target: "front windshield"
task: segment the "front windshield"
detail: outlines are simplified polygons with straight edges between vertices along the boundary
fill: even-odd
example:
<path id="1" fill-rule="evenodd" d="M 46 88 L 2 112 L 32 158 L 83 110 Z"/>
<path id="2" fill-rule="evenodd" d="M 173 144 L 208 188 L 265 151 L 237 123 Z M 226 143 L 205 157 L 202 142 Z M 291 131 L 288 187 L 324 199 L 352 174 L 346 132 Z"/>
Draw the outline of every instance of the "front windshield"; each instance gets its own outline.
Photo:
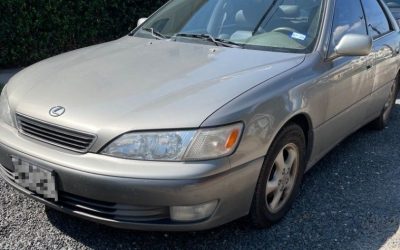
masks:
<path id="1" fill-rule="evenodd" d="M 243 48 L 284 51 L 304 53 L 312 49 L 317 38 L 323 9 L 323 0 L 208 0 L 172 0 L 145 23 L 134 35 L 141 37 L 154 37 L 154 32 L 162 38 L 178 38 L 177 34 L 208 35 L 216 39 L 241 45 Z M 178 39 L 190 39 L 186 37 Z"/>

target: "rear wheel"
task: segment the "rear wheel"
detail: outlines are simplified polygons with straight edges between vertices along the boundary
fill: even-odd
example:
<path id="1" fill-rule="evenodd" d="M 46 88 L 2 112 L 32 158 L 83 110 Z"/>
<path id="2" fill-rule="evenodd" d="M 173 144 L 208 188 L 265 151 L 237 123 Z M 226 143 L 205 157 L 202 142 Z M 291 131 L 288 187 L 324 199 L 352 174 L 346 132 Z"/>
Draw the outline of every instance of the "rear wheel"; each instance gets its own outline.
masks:
<path id="1" fill-rule="evenodd" d="M 390 118 L 390 114 L 392 113 L 393 109 L 395 106 L 395 104 L 399 90 L 399 83 L 398 85 L 399 76 L 397 76 L 396 79 L 392 85 L 389 96 L 379 117 L 371 123 L 371 124 L 373 128 L 378 130 L 382 130 L 386 128 L 389 122 Z"/>
<path id="2" fill-rule="evenodd" d="M 262 228 L 267 227 L 281 220 L 290 208 L 299 191 L 305 167 L 305 153 L 306 151 L 305 138 L 302 128 L 295 124 L 291 124 L 282 129 L 272 144 L 270 149 L 265 159 L 257 185 L 250 214 L 251 222 L 257 227 Z"/>

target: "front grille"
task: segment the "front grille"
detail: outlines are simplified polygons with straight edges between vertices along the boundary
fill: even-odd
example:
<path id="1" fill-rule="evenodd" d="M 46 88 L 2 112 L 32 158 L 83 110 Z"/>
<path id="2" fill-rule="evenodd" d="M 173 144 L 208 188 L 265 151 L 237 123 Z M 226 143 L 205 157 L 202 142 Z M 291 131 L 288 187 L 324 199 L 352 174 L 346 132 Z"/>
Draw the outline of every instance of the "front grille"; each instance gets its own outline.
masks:
<path id="1" fill-rule="evenodd" d="M 59 126 L 39 121 L 19 114 L 15 117 L 17 118 L 18 127 L 23 134 L 31 137 L 38 140 L 51 144 L 64 148 L 78 152 L 84 153 L 88 151 L 93 144 L 96 137 L 93 135 L 69 129 Z"/>

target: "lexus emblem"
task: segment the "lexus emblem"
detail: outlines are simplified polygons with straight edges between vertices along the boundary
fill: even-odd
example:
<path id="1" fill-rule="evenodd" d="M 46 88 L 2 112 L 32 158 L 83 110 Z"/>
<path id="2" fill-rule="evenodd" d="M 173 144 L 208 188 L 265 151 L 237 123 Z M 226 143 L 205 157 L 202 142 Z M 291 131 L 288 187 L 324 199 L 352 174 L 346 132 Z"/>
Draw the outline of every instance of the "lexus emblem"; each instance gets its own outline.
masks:
<path id="1" fill-rule="evenodd" d="M 58 117 L 64 114 L 66 110 L 65 109 L 65 108 L 60 106 L 56 106 L 56 107 L 51 108 L 49 112 L 50 115 L 54 117 Z"/>

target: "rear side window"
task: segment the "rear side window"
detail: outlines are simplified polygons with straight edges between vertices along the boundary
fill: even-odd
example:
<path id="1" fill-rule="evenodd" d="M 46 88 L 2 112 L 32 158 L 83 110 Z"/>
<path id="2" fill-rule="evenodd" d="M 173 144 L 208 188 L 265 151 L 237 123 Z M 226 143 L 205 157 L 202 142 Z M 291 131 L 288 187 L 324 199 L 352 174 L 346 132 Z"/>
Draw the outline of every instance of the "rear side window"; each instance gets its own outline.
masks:
<path id="1" fill-rule="evenodd" d="M 387 17 L 380 4 L 377 0 L 362 0 L 362 2 L 364 9 L 368 26 L 368 31 L 371 36 L 375 39 L 380 37 L 381 36 L 390 32 L 391 28 L 388 20 Z"/>
<path id="2" fill-rule="evenodd" d="M 400 8 L 400 0 L 384 0 L 384 1 L 387 5 L 389 8 Z"/>
<path id="3" fill-rule="evenodd" d="M 336 0 L 333 24 L 329 53 L 332 54 L 334 51 L 334 49 L 344 35 L 349 34 L 360 34 L 367 35 L 366 24 L 363 11 L 361 4 L 359 0 Z"/>

